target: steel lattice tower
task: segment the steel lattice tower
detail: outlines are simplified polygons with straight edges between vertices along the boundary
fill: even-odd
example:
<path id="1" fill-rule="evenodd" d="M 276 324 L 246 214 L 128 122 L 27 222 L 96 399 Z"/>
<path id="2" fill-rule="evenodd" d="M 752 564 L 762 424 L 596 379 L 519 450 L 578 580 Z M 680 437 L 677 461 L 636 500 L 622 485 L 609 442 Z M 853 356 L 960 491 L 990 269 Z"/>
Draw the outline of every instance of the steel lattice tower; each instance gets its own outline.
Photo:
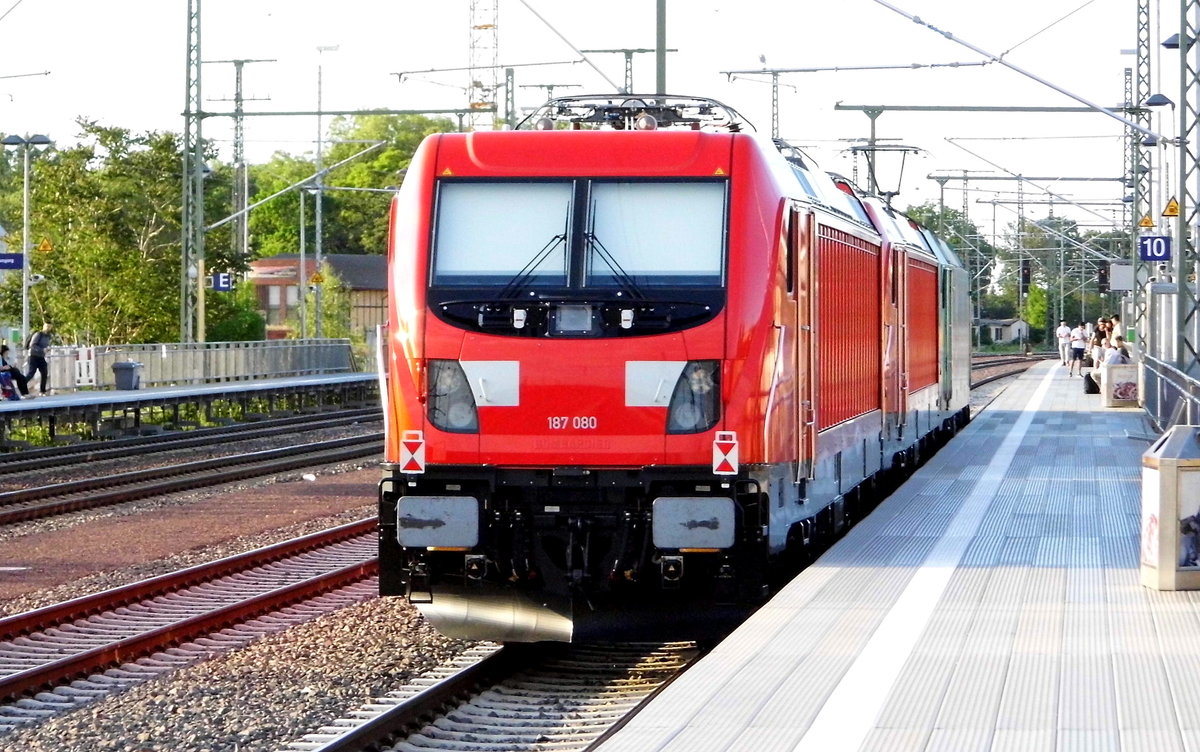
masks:
<path id="1" fill-rule="evenodd" d="M 468 106 L 473 111 L 469 118 L 471 130 L 494 128 L 493 120 L 496 110 L 498 63 L 498 0 L 470 0 L 470 48 Z"/>
<path id="2" fill-rule="evenodd" d="M 198 293 L 198 286 L 203 284 L 204 244 L 202 109 L 201 90 L 201 0 L 188 0 L 187 31 L 186 92 L 182 149 L 182 227 L 180 286 L 180 341 L 184 343 L 204 340 L 204 317 L 202 297 Z"/>
<path id="3" fill-rule="evenodd" d="M 1138 0 L 1136 66 L 1134 70 L 1126 70 L 1126 111 L 1129 118 L 1148 131 L 1151 127 L 1151 113 L 1145 104 L 1151 93 L 1151 41 L 1150 0 Z M 1154 202 L 1150 156 L 1143 145 L 1141 133 L 1132 128 L 1126 128 L 1127 173 L 1132 187 L 1129 222 L 1131 239 L 1138 237 L 1140 219 L 1150 212 Z M 1135 273 L 1132 320 L 1127 323 L 1140 333 L 1146 332 L 1146 314 L 1145 287 L 1150 276 L 1148 268 L 1138 260 L 1136 241 L 1131 246 L 1131 259 Z"/>
<path id="4" fill-rule="evenodd" d="M 1196 245 L 1192 233 L 1200 216 L 1200 161 L 1197 156 L 1200 139 L 1198 100 L 1200 96 L 1200 46 L 1195 43 L 1200 36 L 1200 0 L 1182 0 L 1180 11 L 1179 56 L 1180 73 L 1178 167 L 1180 212 L 1176 229 L 1173 277 L 1179 289 L 1175 299 L 1174 324 L 1175 346 L 1174 361 L 1180 370 L 1193 377 L 1200 375 L 1200 334 L 1197 330 L 1197 298 L 1195 290 L 1197 267 Z"/>

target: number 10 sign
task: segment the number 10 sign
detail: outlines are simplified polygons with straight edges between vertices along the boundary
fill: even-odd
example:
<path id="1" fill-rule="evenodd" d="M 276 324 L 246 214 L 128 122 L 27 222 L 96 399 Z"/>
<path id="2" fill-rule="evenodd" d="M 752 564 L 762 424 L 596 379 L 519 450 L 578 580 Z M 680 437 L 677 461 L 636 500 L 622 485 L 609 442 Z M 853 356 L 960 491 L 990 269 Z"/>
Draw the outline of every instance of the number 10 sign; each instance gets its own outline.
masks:
<path id="1" fill-rule="evenodd" d="M 1139 259 L 1143 261 L 1157 262 L 1171 260 L 1171 236 L 1139 236 L 1138 241 Z"/>

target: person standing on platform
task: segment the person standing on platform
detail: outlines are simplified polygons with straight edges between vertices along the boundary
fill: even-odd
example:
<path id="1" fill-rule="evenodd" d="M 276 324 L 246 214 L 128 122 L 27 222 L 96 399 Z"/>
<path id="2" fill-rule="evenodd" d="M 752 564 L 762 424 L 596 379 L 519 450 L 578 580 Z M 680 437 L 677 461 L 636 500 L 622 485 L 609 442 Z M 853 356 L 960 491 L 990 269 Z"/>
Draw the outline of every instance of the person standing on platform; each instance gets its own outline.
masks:
<path id="1" fill-rule="evenodd" d="M 35 373 L 40 373 L 40 394 L 44 396 L 48 393 L 49 380 L 47 356 L 47 351 L 52 342 L 52 333 L 53 328 L 50 323 L 44 323 L 41 330 L 30 335 L 27 345 L 28 354 L 27 369 L 25 376 L 26 381 L 31 383 Z"/>
<path id="2" fill-rule="evenodd" d="M 1086 328 L 1086 324 L 1081 322 L 1077 327 L 1070 332 L 1071 359 L 1070 362 L 1069 375 L 1082 375 L 1082 370 L 1083 358 L 1088 346 L 1088 334 Z"/>
<path id="3" fill-rule="evenodd" d="M 1067 324 L 1066 320 L 1062 320 L 1056 332 L 1058 342 L 1061 365 L 1067 365 L 1070 357 L 1071 341 L 1071 327 Z"/>

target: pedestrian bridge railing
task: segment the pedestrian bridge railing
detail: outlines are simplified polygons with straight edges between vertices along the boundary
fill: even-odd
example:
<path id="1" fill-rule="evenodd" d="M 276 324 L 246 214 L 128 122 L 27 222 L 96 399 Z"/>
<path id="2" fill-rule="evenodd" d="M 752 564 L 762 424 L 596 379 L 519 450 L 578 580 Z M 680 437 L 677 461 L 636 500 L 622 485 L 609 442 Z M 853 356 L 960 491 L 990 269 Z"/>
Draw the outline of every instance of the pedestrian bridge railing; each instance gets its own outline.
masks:
<path id="1" fill-rule="evenodd" d="M 1176 425 L 1200 425 L 1200 382 L 1168 363 L 1152 356 L 1143 354 L 1142 359 L 1143 375 L 1141 400 L 1150 419 L 1160 431 L 1166 431 Z"/>
<path id="2" fill-rule="evenodd" d="M 139 363 L 140 387 L 191 385 L 360 371 L 348 339 L 305 339 L 234 342 L 170 343 L 136 345 L 53 346 L 48 353 L 51 390 L 63 391 L 81 389 L 113 389 L 116 385 L 113 363 Z M 39 379 L 36 374 L 30 382 L 31 389 L 36 391 Z"/>

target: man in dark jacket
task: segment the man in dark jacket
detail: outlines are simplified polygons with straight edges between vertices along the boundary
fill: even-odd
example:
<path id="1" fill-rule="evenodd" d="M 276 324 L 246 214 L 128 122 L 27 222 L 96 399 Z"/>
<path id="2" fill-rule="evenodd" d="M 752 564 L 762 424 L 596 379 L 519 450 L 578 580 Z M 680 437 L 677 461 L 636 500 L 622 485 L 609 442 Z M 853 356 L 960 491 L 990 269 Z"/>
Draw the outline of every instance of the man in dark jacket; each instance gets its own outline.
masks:
<path id="1" fill-rule="evenodd" d="M 35 373 L 40 373 L 40 394 L 45 395 L 48 391 L 48 364 L 46 359 L 47 351 L 51 344 L 51 333 L 53 328 L 50 323 L 45 323 L 40 331 L 31 334 L 27 343 L 28 354 L 26 380 L 31 383 Z"/>

